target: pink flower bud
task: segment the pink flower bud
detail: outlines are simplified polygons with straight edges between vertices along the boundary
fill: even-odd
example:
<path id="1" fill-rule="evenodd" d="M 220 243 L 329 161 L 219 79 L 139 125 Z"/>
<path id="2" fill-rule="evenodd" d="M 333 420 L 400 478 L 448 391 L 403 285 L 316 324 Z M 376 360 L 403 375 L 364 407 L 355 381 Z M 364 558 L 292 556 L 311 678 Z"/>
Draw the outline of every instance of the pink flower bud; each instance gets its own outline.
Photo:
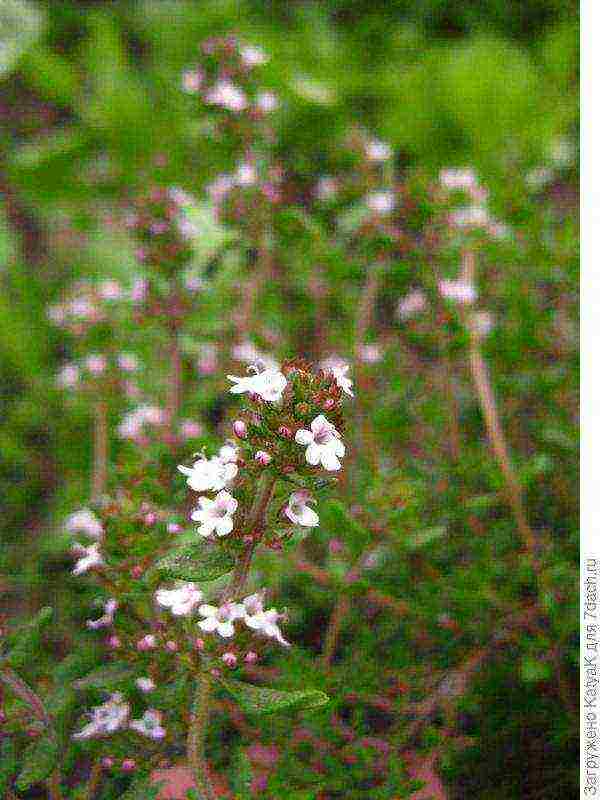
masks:
<path id="1" fill-rule="evenodd" d="M 245 663 L 250 665 L 256 663 L 258 660 L 258 655 L 253 651 L 248 651 L 245 656 L 244 659 Z"/>
<path id="2" fill-rule="evenodd" d="M 200 650 L 204 650 L 205 646 L 205 642 L 202 638 L 198 637 L 195 641 L 195 645 L 196 649 Z"/>
<path id="3" fill-rule="evenodd" d="M 109 769 L 113 767 L 114 765 L 114 759 L 110 757 L 107 756 L 102 759 L 102 765 L 105 769 Z"/>
<path id="4" fill-rule="evenodd" d="M 336 401 L 332 398 L 328 398 L 324 401 L 323 405 L 323 409 L 328 411 L 333 409 L 336 405 Z"/>
<path id="5" fill-rule="evenodd" d="M 108 640 L 108 646 L 113 649 L 118 649 L 121 645 L 121 641 L 118 636 L 114 635 L 112 635 Z"/>
<path id="6" fill-rule="evenodd" d="M 144 524 L 148 526 L 151 526 L 155 524 L 157 519 L 156 514 L 153 512 L 148 512 L 144 517 Z"/>
<path id="7" fill-rule="evenodd" d="M 126 772 L 130 772 L 136 770 L 136 763 L 134 759 L 124 759 L 121 765 L 122 770 Z"/>
<path id="8" fill-rule="evenodd" d="M 293 436 L 293 434 L 290 428 L 286 426 L 280 426 L 278 430 L 279 435 L 287 439 L 291 439 Z"/>
<path id="9" fill-rule="evenodd" d="M 177 523 L 170 523 L 167 525 L 167 529 L 168 533 L 175 534 L 180 532 L 181 530 L 181 526 Z"/>
<path id="10" fill-rule="evenodd" d="M 221 659 L 228 667 L 232 667 L 236 666 L 237 662 L 237 657 L 234 653 L 230 652 L 226 652 L 221 658 Z"/>
<path id="11" fill-rule="evenodd" d="M 247 428 L 246 423 L 242 420 L 239 419 L 234 421 L 233 425 L 233 429 L 234 433 L 238 438 L 243 439 L 247 438 Z"/>
<path id="12" fill-rule="evenodd" d="M 214 668 L 210 670 L 210 674 L 215 678 L 219 678 L 220 676 L 220 670 L 216 668 Z"/>
<path id="13" fill-rule="evenodd" d="M 138 579 L 144 574 L 144 571 L 142 567 L 138 565 L 136 565 L 130 571 L 131 578 Z"/>
<path id="14" fill-rule="evenodd" d="M 344 549 L 344 545 L 342 541 L 338 539 L 331 539 L 328 546 L 330 554 L 338 554 L 342 553 Z"/>
<path id="15" fill-rule="evenodd" d="M 167 651 L 172 652 L 177 652 L 179 648 L 178 643 L 172 640 L 170 640 L 166 642 L 165 647 Z"/>
<path id="16" fill-rule="evenodd" d="M 257 462 L 263 466 L 267 466 L 271 462 L 272 458 L 270 454 L 265 451 L 257 451 L 254 457 Z"/>

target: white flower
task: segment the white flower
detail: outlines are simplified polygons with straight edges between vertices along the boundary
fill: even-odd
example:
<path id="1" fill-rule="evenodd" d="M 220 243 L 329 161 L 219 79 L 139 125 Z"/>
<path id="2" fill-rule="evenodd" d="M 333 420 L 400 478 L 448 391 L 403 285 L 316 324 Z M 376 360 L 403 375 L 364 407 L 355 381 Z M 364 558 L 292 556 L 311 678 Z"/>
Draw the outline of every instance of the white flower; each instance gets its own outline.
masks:
<path id="1" fill-rule="evenodd" d="M 397 314 L 400 319 L 408 319 L 425 310 L 428 304 L 427 298 L 424 292 L 419 289 L 415 289 L 403 298 L 400 301 L 397 308 Z"/>
<path id="2" fill-rule="evenodd" d="M 106 300 L 118 299 L 123 295 L 123 290 L 119 282 L 113 279 L 109 279 L 100 282 L 98 289 L 100 297 Z"/>
<path id="3" fill-rule="evenodd" d="M 307 504 L 313 500 L 308 490 L 300 490 L 291 494 L 287 504 L 284 509 L 284 513 L 292 523 L 305 527 L 314 527 L 319 525 L 319 518 L 317 513 Z"/>
<path id="4" fill-rule="evenodd" d="M 202 600 L 202 592 L 198 590 L 195 584 L 190 582 L 172 590 L 160 589 L 155 593 L 156 602 L 163 608 L 169 608 L 174 616 L 185 616 L 191 614 L 194 609 Z"/>
<path id="5" fill-rule="evenodd" d="M 219 449 L 218 456 L 219 460 L 225 464 L 231 463 L 237 461 L 238 455 L 238 449 L 234 444 L 227 443 Z"/>
<path id="6" fill-rule="evenodd" d="M 342 361 L 334 358 L 325 361 L 320 365 L 324 372 L 328 372 L 332 374 L 337 384 L 344 392 L 346 394 L 352 397 L 354 396 L 352 389 L 352 380 L 347 376 L 350 366 Z"/>
<path id="7" fill-rule="evenodd" d="M 206 191 L 208 195 L 215 204 L 222 202 L 226 197 L 234 186 L 234 180 L 232 176 L 228 174 L 222 174 L 206 187 Z"/>
<path id="8" fill-rule="evenodd" d="M 235 175 L 235 179 L 238 185 L 246 187 L 253 185 L 257 182 L 258 178 L 257 172 L 253 164 L 246 162 L 241 162 L 238 166 Z"/>
<path id="9" fill-rule="evenodd" d="M 118 601 L 112 597 L 104 604 L 104 614 L 99 618 L 95 620 L 88 620 L 86 623 L 87 627 L 91 629 L 97 629 L 110 626 L 113 622 L 115 613 L 118 607 Z"/>
<path id="10" fill-rule="evenodd" d="M 101 523 L 93 512 L 87 507 L 73 513 L 66 518 L 65 523 L 65 528 L 72 533 L 83 533 L 95 539 L 101 539 L 103 535 L 103 528 Z"/>
<path id="11" fill-rule="evenodd" d="M 245 616 L 244 621 L 248 627 L 269 638 L 272 638 L 284 646 L 290 646 L 290 643 L 284 639 L 281 631 L 278 625 L 278 620 L 284 618 L 284 615 L 279 613 L 273 608 L 266 611 L 261 611 L 255 614 Z"/>
<path id="12" fill-rule="evenodd" d="M 256 98 L 256 102 L 258 109 L 264 113 L 270 113 L 276 110 L 279 105 L 279 101 L 275 93 L 267 91 L 259 92 Z"/>
<path id="13" fill-rule="evenodd" d="M 98 354 L 92 354 L 85 359 L 85 366 L 89 372 L 95 375 L 98 375 L 103 373 L 107 366 L 106 358 L 102 355 Z"/>
<path id="14" fill-rule="evenodd" d="M 71 573 L 77 575 L 83 574 L 93 568 L 103 566 L 104 561 L 100 552 L 98 543 L 95 543 L 88 547 L 84 546 L 79 543 L 75 543 L 72 550 L 75 554 L 80 556 L 77 561 Z"/>
<path id="15" fill-rule="evenodd" d="M 264 609 L 264 598 L 267 591 L 263 589 L 243 599 L 241 603 L 235 605 L 235 618 L 245 619 L 247 617 L 261 613 Z"/>
<path id="16" fill-rule="evenodd" d="M 358 349 L 360 359 L 365 363 L 372 364 L 380 362 L 383 356 L 379 345 L 375 343 L 373 344 L 360 345 Z"/>
<path id="17" fill-rule="evenodd" d="M 125 371 L 133 371 L 137 370 L 139 366 L 139 362 L 135 354 L 125 352 L 121 353 L 117 356 L 117 361 L 119 368 Z"/>
<path id="18" fill-rule="evenodd" d="M 284 390 L 287 385 L 287 380 L 283 374 L 277 370 L 273 369 L 265 369 L 264 371 L 245 377 L 239 377 L 228 375 L 227 378 L 235 384 L 230 389 L 231 393 L 238 394 L 246 392 L 250 392 L 258 395 L 266 401 L 272 402 L 276 402 L 280 401 Z"/>
<path id="19" fill-rule="evenodd" d="M 191 514 L 191 519 L 201 523 L 198 531 L 202 537 L 207 537 L 215 533 L 219 536 L 228 535 L 233 529 L 233 522 L 232 517 L 238 506 L 238 501 L 229 493 L 223 490 L 219 492 L 214 500 L 204 497 L 198 499 L 198 508 Z"/>
<path id="20" fill-rule="evenodd" d="M 202 85 L 203 75 L 198 69 L 192 69 L 183 71 L 181 85 L 184 92 L 191 94 L 198 93 Z"/>
<path id="21" fill-rule="evenodd" d="M 461 280 L 441 280 L 438 287 L 440 294 L 446 299 L 465 305 L 472 304 L 477 298 L 477 290 L 471 283 Z"/>
<path id="22" fill-rule="evenodd" d="M 59 372 L 57 376 L 57 384 L 65 388 L 72 388 L 78 384 L 80 377 L 80 368 L 75 364 L 66 364 Z"/>
<path id="23" fill-rule="evenodd" d="M 315 194 L 319 200 L 324 201 L 333 200 L 336 196 L 339 188 L 337 180 L 332 176 L 321 176 L 317 182 L 315 190 Z"/>
<path id="24" fill-rule="evenodd" d="M 239 616 L 239 608 L 238 604 L 228 603 L 220 607 L 207 604 L 200 606 L 199 613 L 205 618 L 198 623 L 198 627 L 205 632 L 209 633 L 216 632 L 223 638 L 230 638 L 234 635 L 235 631 L 233 623 Z"/>
<path id="25" fill-rule="evenodd" d="M 90 722 L 80 731 L 73 736 L 74 739 L 84 739 L 111 734 L 126 724 L 130 711 L 129 703 L 123 702 L 123 696 L 119 693 L 114 693 L 106 703 L 92 709 Z"/>
<path id="26" fill-rule="evenodd" d="M 220 80 L 205 94 L 205 99 L 207 103 L 220 106 L 234 112 L 242 112 L 247 106 L 247 101 L 245 93 L 238 87 L 229 80 Z"/>
<path id="27" fill-rule="evenodd" d="M 137 687 L 140 691 L 144 693 L 148 693 L 154 690 L 156 686 L 154 682 L 151 678 L 147 677 L 138 677 L 135 682 Z"/>
<path id="28" fill-rule="evenodd" d="M 389 191 L 379 191 L 368 194 L 365 199 L 367 207 L 372 211 L 379 214 L 387 214 L 392 212 L 395 207 L 395 199 L 393 193 Z"/>
<path id="29" fill-rule="evenodd" d="M 474 205 L 467 207 L 458 209 L 450 214 L 449 220 L 450 224 L 456 227 L 486 227 L 490 222 L 490 217 L 487 209 L 483 206 Z"/>
<path id="30" fill-rule="evenodd" d="M 247 45 L 240 48 L 240 56 L 242 61 L 245 66 L 250 67 L 259 66 L 267 63 L 268 57 L 261 47 Z"/>
<path id="31" fill-rule="evenodd" d="M 469 168 L 458 169 L 453 168 L 441 170 L 439 174 L 439 181 L 442 187 L 450 191 L 462 191 L 471 193 L 479 187 L 478 179 L 474 171 Z"/>
<path id="32" fill-rule="evenodd" d="M 188 476 L 187 483 L 190 488 L 196 492 L 215 491 L 220 491 L 233 480 L 237 474 L 238 468 L 236 464 L 231 461 L 224 461 L 219 456 L 215 456 L 210 459 L 202 458 L 196 461 L 191 468 L 179 465 L 178 470 L 183 474 Z"/>
<path id="33" fill-rule="evenodd" d="M 365 150 L 368 160 L 375 162 L 382 162 L 388 160 L 392 154 L 392 150 L 388 143 L 376 140 L 371 140 L 366 145 Z"/>
<path id="34" fill-rule="evenodd" d="M 307 462 L 313 466 L 321 463 L 324 468 L 329 471 L 337 471 L 342 467 L 339 459 L 345 455 L 345 447 L 340 439 L 340 435 L 333 425 L 323 415 L 319 415 L 311 422 L 311 430 L 302 429 L 296 432 L 295 440 L 299 445 L 307 446 L 305 457 Z"/>
<path id="35" fill-rule="evenodd" d="M 143 434 L 145 426 L 159 426 L 164 424 L 166 419 L 164 411 L 156 406 L 146 405 L 142 405 L 125 415 L 118 427 L 119 437 L 127 439 L 137 439 Z"/>
<path id="36" fill-rule="evenodd" d="M 135 719 L 130 722 L 129 727 L 137 732 L 154 740 L 162 739 L 166 735 L 166 731 L 161 725 L 162 716 L 160 711 L 153 709 L 147 709 L 141 719 Z"/>

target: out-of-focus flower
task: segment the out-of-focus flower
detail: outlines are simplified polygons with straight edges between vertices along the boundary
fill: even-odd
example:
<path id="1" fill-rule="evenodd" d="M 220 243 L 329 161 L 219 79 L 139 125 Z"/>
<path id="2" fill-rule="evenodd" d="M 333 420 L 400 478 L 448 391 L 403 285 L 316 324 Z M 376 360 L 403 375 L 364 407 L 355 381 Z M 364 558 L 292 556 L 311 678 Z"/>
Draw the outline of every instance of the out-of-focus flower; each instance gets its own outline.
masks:
<path id="1" fill-rule="evenodd" d="M 315 501 L 308 490 L 303 489 L 295 492 L 290 495 L 288 502 L 284 509 L 284 513 L 292 523 L 305 527 L 314 527 L 319 525 L 319 519 L 318 515 L 307 503 Z"/>
<path id="2" fill-rule="evenodd" d="M 186 70 L 182 73 L 181 86 L 184 92 L 191 94 L 196 94 L 200 91 L 203 81 L 203 75 L 200 69 L 189 69 L 191 70 Z"/>
<path id="3" fill-rule="evenodd" d="M 100 375 L 106 370 L 107 364 L 106 358 L 102 355 L 98 354 L 92 354 L 86 358 L 84 363 L 87 370 L 94 375 Z"/>
<path id="4" fill-rule="evenodd" d="M 89 546 L 84 546 L 79 543 L 75 543 L 72 548 L 72 552 L 79 557 L 72 571 L 72 575 L 80 575 L 94 568 L 104 566 L 104 561 L 100 550 L 100 546 L 97 542 Z"/>
<path id="5" fill-rule="evenodd" d="M 279 101 L 277 96 L 275 93 L 268 91 L 264 91 L 257 94 L 256 101 L 257 108 L 264 113 L 273 113 L 279 106 Z"/>
<path id="6" fill-rule="evenodd" d="M 233 112 L 238 113 L 244 110 L 247 106 L 247 99 L 244 91 L 228 80 L 220 80 L 212 87 L 207 92 L 205 96 L 206 102 L 213 105 L 217 105 Z"/>
<path id="7" fill-rule="evenodd" d="M 59 372 L 57 376 L 57 381 L 58 385 L 67 388 L 72 388 L 78 384 L 80 379 L 80 370 L 78 366 L 74 364 L 66 364 Z"/>
<path id="8" fill-rule="evenodd" d="M 175 616 L 186 616 L 192 613 L 195 607 L 200 604 L 203 596 L 202 593 L 193 582 L 189 582 L 180 587 L 171 590 L 165 589 L 159 589 L 155 594 L 156 601 L 161 607 L 170 609 L 171 613 Z"/>
<path id="9" fill-rule="evenodd" d="M 156 688 L 156 684 L 151 678 L 147 677 L 138 677 L 135 682 L 137 687 L 140 691 L 144 693 L 148 693 L 152 691 Z"/>
<path id="10" fill-rule="evenodd" d="M 117 355 L 117 363 L 120 369 L 124 371 L 131 372 L 137 370 L 139 366 L 139 362 L 137 357 L 135 354 L 123 352 Z"/>
<path id="11" fill-rule="evenodd" d="M 389 191 L 378 191 L 370 193 L 366 196 L 365 201 L 368 208 L 373 212 L 379 214 L 389 214 L 395 209 L 395 199 L 393 193 Z"/>
<path id="12" fill-rule="evenodd" d="M 268 62 L 268 57 L 263 49 L 257 46 L 246 45 L 240 48 L 240 56 L 243 64 L 247 67 L 253 67 L 263 65 Z"/>
<path id="13" fill-rule="evenodd" d="M 333 357 L 322 362 L 320 366 L 325 373 L 331 373 L 335 379 L 336 383 L 342 390 L 346 394 L 352 397 L 354 396 L 352 389 L 353 382 L 347 375 L 350 369 L 350 365 L 337 358 Z"/>
<path id="14" fill-rule="evenodd" d="M 460 304 L 467 305 L 474 303 L 477 298 L 477 291 L 473 284 L 462 280 L 441 280 L 438 286 L 440 294 L 446 299 Z"/>
<path id="15" fill-rule="evenodd" d="M 484 206 L 478 205 L 473 205 L 464 208 L 460 208 L 450 213 L 449 218 L 450 225 L 459 228 L 466 228 L 487 227 L 490 222 L 490 216 L 488 211 Z"/>
<path id="16" fill-rule="evenodd" d="M 220 491 L 214 500 L 203 496 L 198 499 L 198 508 L 194 510 L 191 516 L 192 520 L 201 523 L 198 531 L 202 537 L 207 537 L 215 533 L 220 537 L 228 535 L 233 529 L 233 517 L 238 506 L 238 502 L 228 491 Z"/>
<path id="17" fill-rule="evenodd" d="M 101 523 L 94 513 L 89 508 L 82 508 L 68 516 L 64 522 L 66 530 L 73 534 L 82 533 L 96 539 L 101 539 L 103 535 L 103 527 Z"/>
<path id="18" fill-rule="evenodd" d="M 360 360 L 369 364 L 379 363 L 383 357 L 380 346 L 377 344 L 368 344 L 359 346 L 358 353 Z"/>
<path id="19" fill-rule="evenodd" d="M 91 629 L 97 629 L 110 626 L 113 622 L 115 613 L 118 608 L 118 601 L 112 597 L 104 604 L 104 612 L 102 616 L 95 620 L 88 620 L 86 623 L 87 627 Z"/>
<path id="20" fill-rule="evenodd" d="M 145 736 L 154 740 L 162 739 L 166 735 L 166 731 L 161 724 L 162 716 L 160 711 L 153 709 L 147 709 L 141 719 L 130 720 L 129 728 Z"/>
<path id="21" fill-rule="evenodd" d="M 323 202 L 335 199 L 339 189 L 338 181 L 333 176 L 323 176 L 318 179 L 315 190 L 315 194 L 318 199 Z"/>
<path id="22" fill-rule="evenodd" d="M 366 144 L 365 151 L 368 160 L 374 162 L 383 162 L 389 160 L 392 155 L 392 150 L 389 144 L 376 140 L 371 140 Z"/>
<path id="23" fill-rule="evenodd" d="M 397 314 L 400 319 L 404 320 L 414 316 L 426 309 L 428 304 L 427 298 L 424 292 L 419 289 L 415 289 L 403 298 L 400 301 L 397 308 Z"/>
<path id="24" fill-rule="evenodd" d="M 296 432 L 295 441 L 299 444 L 307 447 L 305 456 L 307 463 L 315 466 L 320 463 L 327 471 L 337 471 L 342 467 L 339 459 L 345 455 L 345 447 L 336 428 L 328 421 L 324 415 L 320 415 L 311 422 L 311 430 L 302 429 Z"/>
<path id="25" fill-rule="evenodd" d="M 197 438 L 201 436 L 203 432 L 202 426 L 194 420 L 186 419 L 187 420 L 182 420 L 179 426 L 179 432 L 182 437 L 186 439 L 189 438 Z"/>
<path id="26" fill-rule="evenodd" d="M 114 693 L 106 703 L 92 709 L 90 722 L 80 731 L 72 736 L 74 739 L 81 740 L 109 735 L 124 727 L 129 717 L 130 707 L 128 703 L 123 700 L 122 694 L 118 693 Z"/>

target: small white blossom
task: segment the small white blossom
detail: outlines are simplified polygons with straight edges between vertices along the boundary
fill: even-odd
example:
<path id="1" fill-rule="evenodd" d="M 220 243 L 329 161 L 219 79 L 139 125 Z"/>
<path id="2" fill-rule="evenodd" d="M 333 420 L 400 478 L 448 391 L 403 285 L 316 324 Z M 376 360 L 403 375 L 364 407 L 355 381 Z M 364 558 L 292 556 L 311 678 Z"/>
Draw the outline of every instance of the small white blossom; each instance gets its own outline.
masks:
<path id="1" fill-rule="evenodd" d="M 87 627 L 91 629 L 97 629 L 110 626 L 113 622 L 115 613 L 118 607 L 118 601 L 112 597 L 104 604 L 104 612 L 102 616 L 95 620 L 88 620 L 86 623 Z"/>
<path id="2" fill-rule="evenodd" d="M 115 300 L 121 298 L 123 293 L 123 290 L 120 283 L 113 279 L 108 279 L 100 282 L 98 289 L 99 294 L 102 299 L 109 300 Z"/>
<path id="3" fill-rule="evenodd" d="M 101 539 L 103 535 L 103 527 L 101 523 L 94 513 L 87 507 L 73 513 L 66 518 L 65 523 L 66 530 L 73 534 L 81 533 L 85 534 L 94 539 Z"/>
<path id="4" fill-rule="evenodd" d="M 258 175 L 255 166 L 248 162 L 241 162 L 238 166 L 235 175 L 235 179 L 238 185 L 241 186 L 246 187 L 254 185 L 258 179 Z"/>
<path id="5" fill-rule="evenodd" d="M 320 415 L 311 422 L 311 430 L 302 429 L 296 432 L 295 441 L 299 444 L 307 447 L 305 456 L 308 463 L 314 466 L 321 464 L 327 471 L 337 471 L 342 467 L 339 459 L 345 455 L 345 447 L 336 428 L 328 421 L 324 415 Z"/>
<path id="6" fill-rule="evenodd" d="M 230 393 L 237 394 L 248 392 L 256 394 L 266 401 L 272 402 L 276 402 L 280 401 L 284 390 L 287 385 L 287 380 L 283 374 L 277 370 L 271 369 L 265 369 L 264 371 L 245 377 L 239 377 L 228 375 L 227 378 L 235 384 L 230 389 Z"/>
<path id="7" fill-rule="evenodd" d="M 183 91 L 190 94 L 194 94 L 198 93 L 202 85 L 203 75 L 198 69 L 190 69 L 192 70 L 187 70 L 182 73 L 182 79 L 181 84 Z"/>
<path id="8" fill-rule="evenodd" d="M 471 283 L 461 280 L 443 280 L 439 282 L 439 292 L 445 299 L 465 305 L 472 304 L 477 298 L 477 290 Z"/>
<path id="9" fill-rule="evenodd" d="M 129 717 L 130 709 L 129 704 L 123 701 L 123 696 L 119 693 L 114 693 L 107 702 L 91 710 L 91 721 L 80 731 L 73 736 L 74 739 L 88 739 L 94 737 L 109 735 L 121 728 L 125 725 Z"/>
<path id="10" fill-rule="evenodd" d="M 220 448 L 218 453 L 218 457 L 222 462 L 226 464 L 236 462 L 238 457 L 238 449 L 234 444 L 227 443 Z"/>
<path id="11" fill-rule="evenodd" d="M 202 537 L 208 537 L 214 533 L 218 536 L 227 536 L 233 529 L 233 522 L 232 517 L 238 506 L 238 501 L 229 493 L 223 490 L 219 492 L 214 500 L 204 497 L 198 499 L 198 507 L 191 515 L 192 520 L 201 523 L 198 531 Z"/>
<path id="12" fill-rule="evenodd" d="M 218 456 L 211 457 L 211 459 L 201 458 L 195 462 L 191 468 L 184 466 L 178 466 L 178 470 L 183 474 L 188 476 L 187 483 L 190 488 L 196 492 L 215 491 L 220 491 L 226 487 L 233 479 L 237 475 L 238 469 L 237 465 L 231 460 L 225 461 Z"/>
<path id="13" fill-rule="evenodd" d="M 313 509 L 309 507 L 308 503 L 314 501 L 308 490 L 299 490 L 291 494 L 287 504 L 284 509 L 284 513 L 292 523 L 305 527 L 314 527 L 319 525 L 319 519 L 318 515 Z"/>
<path id="14" fill-rule="evenodd" d="M 389 160 L 392 154 L 392 150 L 389 144 L 376 140 L 371 140 L 366 145 L 365 150 L 368 160 L 375 162 L 383 162 Z"/>
<path id="15" fill-rule="evenodd" d="M 244 619 L 245 623 L 248 627 L 269 638 L 272 638 L 284 646 L 290 646 L 290 643 L 284 639 L 277 622 L 285 616 L 273 608 L 266 611 L 261 611 L 252 615 L 247 615 Z"/>
<path id="16" fill-rule="evenodd" d="M 130 372 L 137 370 L 139 366 L 139 362 L 137 356 L 134 354 L 125 352 L 121 353 L 117 356 L 117 363 L 120 369 Z"/>
<path id="17" fill-rule="evenodd" d="M 279 101 L 277 96 L 274 92 L 264 91 L 263 92 L 259 92 L 256 98 L 256 102 L 258 109 L 264 113 L 270 113 L 275 111 L 279 106 Z"/>
<path id="18" fill-rule="evenodd" d="M 202 601 L 202 592 L 198 590 L 195 584 L 191 582 L 173 590 L 159 589 L 155 594 L 156 603 L 164 608 L 169 608 L 171 612 L 174 616 L 185 616 L 191 614 L 196 606 Z"/>
<path id="19" fill-rule="evenodd" d="M 402 320 L 408 319 L 425 310 L 428 304 L 427 298 L 424 292 L 419 289 L 415 289 L 403 298 L 400 301 L 397 308 L 397 315 Z"/>
<path id="20" fill-rule="evenodd" d="M 377 344 L 367 344 L 365 345 L 360 345 L 358 351 L 360 359 L 365 363 L 372 364 L 380 362 L 383 358 L 380 346 Z"/>
<path id="21" fill-rule="evenodd" d="M 248 616 L 252 616 L 261 612 L 264 610 L 264 601 L 266 590 L 263 589 L 243 599 L 241 603 L 236 604 L 234 612 L 235 618 L 244 619 Z"/>
<path id="22" fill-rule="evenodd" d="M 59 372 L 56 379 L 58 385 L 64 388 L 71 388 L 77 385 L 80 379 L 80 368 L 75 364 L 66 364 Z"/>
<path id="23" fill-rule="evenodd" d="M 389 191 L 379 191 L 368 194 L 365 199 L 368 208 L 375 213 L 382 214 L 389 214 L 395 209 L 395 199 L 393 193 Z"/>
<path id="24" fill-rule="evenodd" d="M 490 222 L 490 218 L 489 213 L 485 207 L 480 205 L 474 205 L 467 207 L 458 209 L 450 214 L 449 220 L 450 225 L 461 228 L 468 227 L 487 227 Z"/>
<path id="25" fill-rule="evenodd" d="M 154 682 L 151 678 L 147 677 L 138 677 L 135 682 L 137 687 L 140 691 L 144 693 L 148 693 L 154 690 L 156 686 Z"/>
<path id="26" fill-rule="evenodd" d="M 162 739 L 166 735 L 166 731 L 161 724 L 162 716 L 160 711 L 153 709 L 147 709 L 141 719 L 135 719 L 130 722 L 129 728 L 145 736 L 154 740 Z"/>
<path id="27" fill-rule="evenodd" d="M 94 568 L 104 566 L 104 561 L 100 552 L 99 544 L 95 543 L 87 547 L 79 543 L 75 543 L 72 549 L 73 553 L 79 556 L 79 557 L 72 571 L 72 575 L 80 575 Z"/>
<path id="28" fill-rule="evenodd" d="M 237 604 L 228 603 L 218 607 L 207 604 L 200 606 L 199 613 L 205 618 L 198 623 L 198 627 L 202 630 L 207 633 L 217 632 L 222 638 L 230 638 L 234 636 L 235 630 L 233 622 L 239 617 L 239 608 Z"/>
<path id="29" fill-rule="evenodd" d="M 315 190 L 316 197 L 320 200 L 323 201 L 333 200 L 336 196 L 339 188 L 338 182 L 333 176 L 321 176 L 317 182 Z"/>
<path id="30" fill-rule="evenodd" d="M 335 358 L 332 358 L 322 362 L 321 367 L 324 372 L 332 374 L 338 386 L 342 389 L 344 393 L 352 397 L 355 397 L 352 389 L 353 381 L 347 376 L 350 366 L 344 362 Z"/>
<path id="31" fill-rule="evenodd" d="M 242 112 L 247 106 L 247 99 L 244 91 L 228 80 L 220 80 L 205 94 L 205 99 L 207 103 L 220 106 L 233 112 Z"/>
<path id="32" fill-rule="evenodd" d="M 227 196 L 235 185 L 233 177 L 228 174 L 222 174 L 206 187 L 206 191 L 213 203 L 218 204 L 222 202 Z"/>
<path id="33" fill-rule="evenodd" d="M 263 65 L 268 62 L 268 57 L 261 47 L 247 45 L 240 48 L 240 56 L 243 64 L 247 67 L 251 67 Z"/>

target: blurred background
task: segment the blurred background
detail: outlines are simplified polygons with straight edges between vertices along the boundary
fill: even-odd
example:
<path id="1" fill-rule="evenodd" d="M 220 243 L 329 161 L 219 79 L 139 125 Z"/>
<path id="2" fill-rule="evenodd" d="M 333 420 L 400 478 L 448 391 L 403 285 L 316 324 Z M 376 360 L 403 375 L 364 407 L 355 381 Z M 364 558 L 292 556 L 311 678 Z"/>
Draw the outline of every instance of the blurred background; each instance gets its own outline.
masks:
<path id="1" fill-rule="evenodd" d="M 276 121 L 277 149 L 302 189 L 336 167 L 344 133 L 358 125 L 392 146 L 396 170 L 435 177 L 441 168 L 470 166 L 489 190 L 492 210 L 527 239 L 519 250 L 491 254 L 502 274 L 488 296 L 499 324 L 486 345 L 533 524 L 552 540 L 548 595 L 541 598 L 556 622 L 484 674 L 459 711 L 461 735 L 474 741 L 445 751 L 439 766 L 443 788 L 429 775 L 429 793 L 438 798 L 575 798 L 577 746 L 574 717 L 552 687 L 552 658 L 563 659 L 571 694 L 575 689 L 577 532 L 578 4 L 569 0 L 385 0 L 189 2 L 168 0 L 40 3 L 5 0 L 0 5 L 0 499 L 0 588 L 3 615 L 27 615 L 46 602 L 59 607 L 60 621 L 50 645 L 67 651 L 83 590 L 72 581 L 59 520 L 87 500 L 92 459 L 90 402 L 67 400 L 55 377 L 74 349 L 71 337 L 48 319 L 47 309 L 75 279 L 113 278 L 126 283 L 136 274 L 135 247 L 117 215 L 149 182 L 179 186 L 202 198 L 207 183 L 231 166 L 231 153 L 205 136 L 197 103 L 181 90 L 181 73 L 198 59 L 198 42 L 231 32 L 264 49 L 271 57 L 261 73 L 264 84 L 281 98 Z M 378 580 L 401 597 L 403 580 L 436 632 L 447 607 L 476 643 L 481 630 L 469 628 L 501 574 L 492 574 L 495 549 L 472 552 L 467 532 L 435 552 L 435 533 L 407 559 L 418 561 L 424 593 L 410 587 L 416 573 L 386 567 Z M 483 421 L 459 393 L 468 444 L 457 472 L 439 474 L 426 452 L 401 489 L 422 512 L 431 532 L 441 521 L 459 527 L 464 504 L 453 488 L 488 481 L 468 506 L 503 550 L 506 518 L 490 498 L 500 485 L 497 470 L 485 466 Z M 387 375 L 385 399 L 370 406 L 377 437 L 400 441 L 417 414 L 435 431 L 440 413 L 429 401 L 417 362 L 395 369 L 406 353 L 392 348 L 377 370 Z M 276 285 L 264 300 L 264 319 L 286 345 L 302 351 L 305 316 Z M 298 632 L 310 652 L 312 629 L 330 609 L 326 592 L 306 589 L 300 576 L 278 575 L 294 606 L 301 596 L 314 615 Z M 329 297 L 328 337 L 336 353 L 348 354 L 343 309 L 355 301 L 353 275 Z M 411 287 L 410 275 L 401 270 L 384 285 L 375 323 L 389 336 L 395 325 L 388 312 Z M 188 410 L 209 428 L 220 421 L 219 391 L 211 385 L 208 397 L 200 387 Z M 455 663 L 464 644 L 446 624 L 432 651 L 440 670 Z M 390 671 L 409 669 L 397 631 L 385 629 Z M 437 584 L 422 563 L 430 561 L 440 569 L 449 593 L 436 605 Z M 368 653 L 371 635 L 356 622 L 347 642 Z M 339 684 L 352 679 L 341 654 Z M 514 594 L 527 597 L 529 578 L 525 575 Z M 364 679 L 377 685 L 377 666 L 371 664 Z M 222 296 L 205 313 L 217 320 Z M 419 458 L 398 446 L 398 460 Z M 199 243 L 198 264 L 210 267 Z M 344 525 L 331 514 L 331 532 Z M 346 274 L 332 266 L 331 282 Z M 436 490 L 422 488 L 429 474 Z"/>

